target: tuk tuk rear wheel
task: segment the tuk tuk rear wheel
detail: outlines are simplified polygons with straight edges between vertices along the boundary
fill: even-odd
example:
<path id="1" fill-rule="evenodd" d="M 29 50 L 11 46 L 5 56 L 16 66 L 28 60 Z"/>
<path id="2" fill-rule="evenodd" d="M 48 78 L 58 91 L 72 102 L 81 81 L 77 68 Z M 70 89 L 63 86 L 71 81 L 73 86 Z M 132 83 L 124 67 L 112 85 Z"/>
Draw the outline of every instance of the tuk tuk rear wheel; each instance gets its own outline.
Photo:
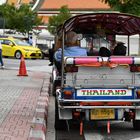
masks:
<path id="1" fill-rule="evenodd" d="M 59 117 L 58 108 L 57 101 L 55 98 L 55 129 L 58 130 L 65 130 L 67 126 L 66 125 L 66 120 L 60 120 Z"/>
<path id="2" fill-rule="evenodd" d="M 140 130 L 140 120 L 133 120 L 133 126 L 134 130 Z"/>

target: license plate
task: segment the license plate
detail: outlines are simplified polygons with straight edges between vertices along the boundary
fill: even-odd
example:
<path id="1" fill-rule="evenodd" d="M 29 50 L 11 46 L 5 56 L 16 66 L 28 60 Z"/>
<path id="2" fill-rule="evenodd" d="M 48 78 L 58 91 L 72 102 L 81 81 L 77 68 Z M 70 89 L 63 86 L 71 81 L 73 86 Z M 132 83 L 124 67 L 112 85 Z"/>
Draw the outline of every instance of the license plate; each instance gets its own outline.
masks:
<path id="1" fill-rule="evenodd" d="M 39 54 L 36 54 L 36 56 L 39 56 Z"/>
<path id="2" fill-rule="evenodd" d="M 101 120 L 106 119 L 115 119 L 115 110 L 113 109 L 92 109 L 90 112 L 90 116 L 91 120 L 100 120 L 103 119 Z"/>

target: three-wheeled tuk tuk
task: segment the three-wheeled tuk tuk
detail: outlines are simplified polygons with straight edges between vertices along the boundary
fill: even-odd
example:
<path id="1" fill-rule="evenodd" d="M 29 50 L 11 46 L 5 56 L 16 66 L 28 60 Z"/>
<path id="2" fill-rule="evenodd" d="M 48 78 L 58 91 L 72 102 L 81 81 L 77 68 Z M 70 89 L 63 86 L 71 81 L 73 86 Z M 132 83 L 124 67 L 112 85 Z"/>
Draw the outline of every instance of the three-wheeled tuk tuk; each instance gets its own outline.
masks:
<path id="1" fill-rule="evenodd" d="M 108 122 L 111 120 L 117 120 L 132 121 L 134 129 L 140 129 L 140 57 L 138 52 L 139 48 L 134 44 L 132 42 L 131 36 L 138 35 L 139 37 L 140 31 L 140 17 L 135 17 L 137 16 L 121 13 L 104 13 L 100 13 L 84 14 L 72 17 L 64 23 L 58 31 L 58 37 L 60 37 L 62 41 L 62 51 L 61 72 L 58 71 L 54 64 L 51 81 L 53 94 L 55 94 L 56 102 L 56 128 L 61 127 L 61 124 L 58 124 L 63 120 L 72 120 L 77 119 L 82 124 L 84 120 L 90 121 L 97 120 L 104 120 Z M 73 31 L 80 35 L 80 41 L 79 39 L 80 46 L 87 49 L 87 56 L 77 57 L 73 56 L 69 57 L 65 56 L 64 57 L 65 41 L 66 32 Z M 113 43 L 118 41 L 117 38 L 119 37 L 123 40 L 127 49 L 126 55 L 114 55 L 112 51 L 114 48 Z M 111 56 L 99 56 L 99 49 L 102 47 L 106 47 L 111 51 Z M 138 51 L 132 54 L 131 52 L 132 48 Z M 138 43 L 137 44 L 139 47 L 139 39 L 137 38 Z M 83 125 L 81 125 L 81 131 Z M 57 42 L 54 43 L 57 45 Z"/>

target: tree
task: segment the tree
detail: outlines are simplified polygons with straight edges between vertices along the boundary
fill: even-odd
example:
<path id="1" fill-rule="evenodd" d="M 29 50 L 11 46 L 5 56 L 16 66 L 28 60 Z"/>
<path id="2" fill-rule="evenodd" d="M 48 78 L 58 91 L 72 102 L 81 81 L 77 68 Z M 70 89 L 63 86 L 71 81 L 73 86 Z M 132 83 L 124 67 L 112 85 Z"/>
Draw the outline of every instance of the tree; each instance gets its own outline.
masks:
<path id="1" fill-rule="evenodd" d="M 17 15 L 16 19 L 17 18 L 16 30 L 23 33 L 28 33 L 33 30 L 33 27 L 36 26 L 41 25 L 42 23 L 42 19 L 38 17 L 37 13 L 31 10 L 29 6 L 27 5 L 23 5 L 19 7 L 21 8 L 18 9 Z"/>
<path id="2" fill-rule="evenodd" d="M 11 26 L 11 22 L 13 19 L 11 18 L 14 18 L 15 14 L 14 10 L 15 11 L 16 10 L 14 6 L 13 5 L 9 5 L 3 4 L 4 5 L 0 5 L 1 18 L 3 18 L 6 22 L 5 23 L 5 27 L 8 28 L 9 28 L 10 24 Z M 12 15 L 12 16 L 11 17 L 11 15 Z M 11 20 L 10 21 L 10 19 L 11 19 Z"/>
<path id="3" fill-rule="evenodd" d="M 18 8 L 17 9 L 14 5 L 2 4 L 4 5 L 0 5 L 0 9 L 2 17 L 4 18 L 6 22 L 5 21 L 5 26 L 7 29 L 11 29 L 15 30 L 24 34 L 29 33 L 29 31 L 32 31 L 34 26 L 38 26 L 38 25 L 42 24 L 41 19 L 38 17 L 36 12 L 32 11 L 30 7 L 29 6 L 29 5 L 24 4 L 22 5 Z"/>
<path id="4" fill-rule="evenodd" d="M 48 30 L 51 34 L 55 35 L 57 28 L 61 25 L 68 19 L 72 16 L 70 13 L 70 11 L 66 5 L 61 7 L 58 15 L 55 15 L 49 18 L 48 26 Z"/>
<path id="5" fill-rule="evenodd" d="M 116 10 L 124 13 L 128 13 L 136 15 L 138 15 L 139 17 L 140 13 L 140 0 L 99 0 L 107 4 L 109 4 L 110 7 L 114 10 Z"/>

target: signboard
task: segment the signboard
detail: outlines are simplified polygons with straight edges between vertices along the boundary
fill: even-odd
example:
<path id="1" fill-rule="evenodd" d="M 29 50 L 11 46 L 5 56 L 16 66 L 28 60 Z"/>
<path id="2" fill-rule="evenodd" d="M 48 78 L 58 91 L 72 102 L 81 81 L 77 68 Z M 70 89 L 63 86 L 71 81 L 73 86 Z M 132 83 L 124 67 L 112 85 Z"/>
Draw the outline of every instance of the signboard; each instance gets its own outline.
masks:
<path id="1" fill-rule="evenodd" d="M 98 99 L 124 99 L 122 98 L 130 99 L 130 98 L 132 99 L 133 97 L 133 93 L 131 89 L 79 89 L 81 90 L 77 90 L 77 92 L 76 97 L 80 99 L 95 99 L 93 98 Z"/>
<path id="2" fill-rule="evenodd" d="M 77 91 L 77 96 L 131 96 L 132 95 L 132 91 L 127 89 L 82 89 Z"/>

